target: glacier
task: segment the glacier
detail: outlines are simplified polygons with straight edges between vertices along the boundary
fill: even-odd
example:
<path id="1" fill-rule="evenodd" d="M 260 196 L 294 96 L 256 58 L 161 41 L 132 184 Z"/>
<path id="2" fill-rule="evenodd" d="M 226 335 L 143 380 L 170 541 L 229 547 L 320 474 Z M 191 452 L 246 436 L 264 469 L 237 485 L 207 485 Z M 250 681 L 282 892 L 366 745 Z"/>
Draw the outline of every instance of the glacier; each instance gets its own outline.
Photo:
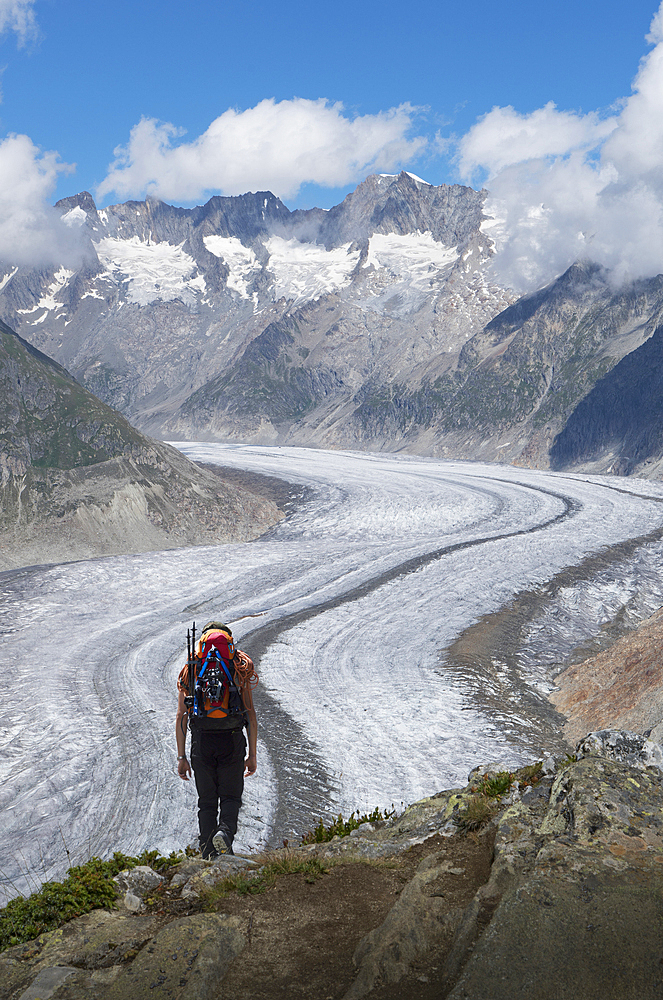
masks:
<path id="1" fill-rule="evenodd" d="M 96 243 L 96 252 L 105 269 L 107 274 L 114 282 L 127 285 L 127 301 L 144 307 L 152 302 L 180 300 L 188 305 L 194 304 L 196 294 L 204 293 L 206 288 L 203 276 L 197 273 L 197 262 L 183 250 L 184 241 L 176 245 L 163 241 L 142 240 L 135 236 L 128 240 L 106 237 Z"/>
<path id="2" fill-rule="evenodd" d="M 538 472 L 514 467 L 376 454 L 175 442 L 190 459 L 283 478 L 302 490 L 301 501 L 287 519 L 252 543 L 186 549 L 27 568 L 0 575 L 0 619 L 4 653 L 0 780 L 4 838 L 0 850 L 0 884 L 7 899 L 94 855 L 180 848 L 196 837 L 196 798 L 193 786 L 175 775 L 175 680 L 183 661 L 187 626 L 221 616 L 230 624 L 238 644 L 256 659 L 259 675 L 259 774 L 247 780 L 237 848 L 246 852 L 303 833 L 322 817 L 401 805 L 463 782 L 474 765 L 491 760 L 512 767 L 536 758 L 545 748 L 545 734 L 525 695 L 552 682 L 540 661 L 553 648 L 557 663 L 583 634 L 598 630 L 603 615 L 640 590 L 643 615 L 660 594 L 663 553 L 654 536 L 663 529 L 663 483 Z M 491 666 L 502 693 L 499 706 L 483 697 L 495 678 L 466 674 L 446 656 L 453 643 L 485 616 L 498 613 L 523 591 L 542 590 L 554 575 L 634 538 L 653 538 L 596 575 L 560 589 L 555 598 L 566 611 L 560 618 L 548 603 L 530 626 L 527 640 L 541 655 L 522 652 L 523 683 L 516 684 L 499 658 Z"/>

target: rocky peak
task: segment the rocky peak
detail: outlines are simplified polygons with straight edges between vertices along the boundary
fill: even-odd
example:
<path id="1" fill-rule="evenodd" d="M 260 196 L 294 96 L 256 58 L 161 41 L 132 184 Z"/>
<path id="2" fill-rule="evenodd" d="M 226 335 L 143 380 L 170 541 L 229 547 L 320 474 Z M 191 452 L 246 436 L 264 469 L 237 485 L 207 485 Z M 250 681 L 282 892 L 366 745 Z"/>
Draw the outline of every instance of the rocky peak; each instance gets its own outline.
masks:
<path id="1" fill-rule="evenodd" d="M 97 213 L 96 205 L 92 196 L 89 192 L 84 191 L 77 194 L 63 198 L 56 203 L 55 207 L 65 214 L 73 209 L 78 208 L 82 209 L 86 213 Z"/>
<path id="2" fill-rule="evenodd" d="M 203 206 L 194 211 L 194 226 L 200 229 L 201 235 L 215 234 L 225 237 L 234 237 L 249 246 L 258 236 L 269 234 L 276 229 L 288 228 L 291 213 L 281 200 L 267 190 L 230 197 L 214 196 Z"/>
<path id="3" fill-rule="evenodd" d="M 435 240 L 449 246 L 463 245 L 471 233 L 478 233 L 483 218 L 482 209 L 486 194 L 460 185 L 431 185 L 416 179 L 404 170 L 398 175 L 371 175 L 340 203 L 327 212 L 320 225 L 320 238 L 328 248 L 350 242 L 364 247 L 374 233 L 390 233 L 403 234 L 430 232 Z"/>

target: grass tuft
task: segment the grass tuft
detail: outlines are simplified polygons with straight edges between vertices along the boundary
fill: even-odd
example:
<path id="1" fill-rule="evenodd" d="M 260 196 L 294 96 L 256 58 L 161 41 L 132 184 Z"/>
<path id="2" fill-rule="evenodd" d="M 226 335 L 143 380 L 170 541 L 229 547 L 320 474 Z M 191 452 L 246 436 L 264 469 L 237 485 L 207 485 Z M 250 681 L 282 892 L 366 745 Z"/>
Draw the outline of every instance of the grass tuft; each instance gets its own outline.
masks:
<path id="1" fill-rule="evenodd" d="M 360 814 L 358 810 L 351 814 L 348 820 L 344 820 L 341 813 L 329 826 L 325 826 L 322 817 L 314 829 L 304 834 L 301 841 L 302 845 L 327 842 L 332 840 L 334 836 L 345 837 L 360 826 L 366 823 L 374 823 L 388 819 L 395 815 L 396 809 L 382 811 L 377 807 L 369 814 Z"/>
<path id="2" fill-rule="evenodd" d="M 273 886 L 280 878 L 295 874 L 304 874 L 306 882 L 313 883 L 329 871 L 328 867 L 322 864 L 318 858 L 310 858 L 302 859 L 286 851 L 272 854 L 263 855 L 264 863 L 257 869 L 242 871 L 228 875 L 215 886 L 205 892 L 205 900 L 208 908 L 212 909 L 217 901 L 233 893 L 241 895 L 254 895 L 262 893 Z"/>
<path id="3" fill-rule="evenodd" d="M 481 794 L 476 794 L 469 798 L 464 808 L 459 811 L 457 822 L 459 828 L 463 831 L 468 832 L 477 830 L 486 823 L 490 821 L 497 811 L 497 804 Z"/>

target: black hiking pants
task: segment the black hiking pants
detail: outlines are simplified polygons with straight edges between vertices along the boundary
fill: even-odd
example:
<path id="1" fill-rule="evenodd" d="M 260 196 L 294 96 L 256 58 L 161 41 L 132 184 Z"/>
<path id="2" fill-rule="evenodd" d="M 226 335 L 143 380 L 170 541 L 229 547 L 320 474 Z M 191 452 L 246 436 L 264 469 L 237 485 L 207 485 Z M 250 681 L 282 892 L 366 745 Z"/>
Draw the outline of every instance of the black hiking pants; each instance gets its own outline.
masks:
<path id="1" fill-rule="evenodd" d="M 190 762 L 193 770 L 198 796 L 199 841 L 203 855 L 212 848 L 211 839 L 221 823 L 226 827 L 232 840 L 236 834 L 239 810 L 241 806 L 244 781 L 246 743 L 242 729 L 211 731 L 200 730 L 192 728 Z"/>

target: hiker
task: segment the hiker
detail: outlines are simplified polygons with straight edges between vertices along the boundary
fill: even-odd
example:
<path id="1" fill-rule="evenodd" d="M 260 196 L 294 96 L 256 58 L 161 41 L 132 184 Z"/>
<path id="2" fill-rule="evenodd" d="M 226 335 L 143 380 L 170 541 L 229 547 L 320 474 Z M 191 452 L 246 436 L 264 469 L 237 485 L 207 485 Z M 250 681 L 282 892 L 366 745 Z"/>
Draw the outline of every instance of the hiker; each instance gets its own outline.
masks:
<path id="1" fill-rule="evenodd" d="M 210 621 L 204 627 L 199 642 L 195 642 L 195 623 L 190 642 L 188 662 L 179 675 L 177 683 L 179 695 L 176 723 L 177 767 L 180 778 L 188 782 L 193 768 L 198 797 L 199 840 L 202 857 L 210 860 L 222 854 L 233 854 L 232 845 L 236 832 L 245 776 L 256 773 L 257 720 L 251 691 L 258 681 L 251 659 L 243 652 L 235 648 L 230 628 L 222 622 Z M 187 724 L 191 729 L 190 763 L 185 754 Z M 248 754 L 245 760 L 246 742 L 243 731 L 245 725 L 248 731 Z M 189 664 L 194 665 L 193 684 L 189 672 Z"/>

